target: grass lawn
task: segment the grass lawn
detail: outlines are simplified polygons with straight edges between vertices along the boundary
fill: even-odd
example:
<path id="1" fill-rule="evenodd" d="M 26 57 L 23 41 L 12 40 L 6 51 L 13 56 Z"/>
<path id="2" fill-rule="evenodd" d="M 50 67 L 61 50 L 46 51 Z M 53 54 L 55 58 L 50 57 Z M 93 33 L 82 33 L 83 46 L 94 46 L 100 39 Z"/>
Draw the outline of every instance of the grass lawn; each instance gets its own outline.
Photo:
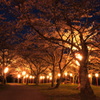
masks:
<path id="1" fill-rule="evenodd" d="M 50 87 L 50 84 L 42 84 L 38 86 L 32 86 L 42 92 L 42 94 L 48 97 L 48 100 L 80 100 L 79 97 L 80 99 L 79 94 L 79 90 L 75 89 L 77 88 L 77 85 L 69 84 L 63 84 L 57 89 L 52 89 L 48 88 Z M 96 87 L 98 86 L 92 86 L 93 89 L 95 94 L 96 94 L 96 95 L 98 99 L 96 100 L 100 100 L 100 86 Z"/>

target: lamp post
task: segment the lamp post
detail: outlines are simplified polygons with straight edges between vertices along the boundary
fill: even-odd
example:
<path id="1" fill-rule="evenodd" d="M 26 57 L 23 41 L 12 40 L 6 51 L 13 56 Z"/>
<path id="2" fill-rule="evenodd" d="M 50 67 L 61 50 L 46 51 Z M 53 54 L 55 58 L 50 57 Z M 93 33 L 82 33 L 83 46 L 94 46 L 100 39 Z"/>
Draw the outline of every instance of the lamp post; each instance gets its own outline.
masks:
<path id="1" fill-rule="evenodd" d="M 32 79 L 33 77 L 33 84 L 34 82 L 35 77 L 33 75 Z"/>
<path id="2" fill-rule="evenodd" d="M 96 84 L 98 87 L 98 80 L 99 74 L 97 73 L 95 74 L 96 80 Z"/>
<path id="3" fill-rule="evenodd" d="M 30 77 L 30 83 L 32 83 L 31 78 L 32 80 L 32 75 L 30 75 L 29 79 Z"/>
<path id="4" fill-rule="evenodd" d="M 88 79 L 89 77 L 90 84 L 92 84 L 92 74 L 88 74 Z"/>
<path id="5" fill-rule="evenodd" d="M 52 80 L 52 77 L 49 77 L 51 83 Z"/>
<path id="6" fill-rule="evenodd" d="M 28 79 L 29 75 L 28 74 L 24 77 L 26 77 L 26 85 L 28 85 Z"/>
<path id="7" fill-rule="evenodd" d="M 22 74 L 23 78 L 22 79 L 22 83 L 24 83 L 24 76 L 26 75 L 26 71 L 23 71 Z"/>
<path id="8" fill-rule="evenodd" d="M 60 75 L 62 74 L 58 73 L 58 77 L 62 76 Z"/>
<path id="9" fill-rule="evenodd" d="M 46 79 L 47 79 L 47 83 L 49 83 L 49 76 L 47 76 Z"/>
<path id="10" fill-rule="evenodd" d="M 65 83 L 67 83 L 67 77 L 68 73 L 66 72 L 64 73 L 65 79 Z"/>
<path id="11" fill-rule="evenodd" d="M 18 79 L 18 84 L 19 82 L 19 80 L 21 76 L 20 74 L 17 75 Z"/>
<path id="12" fill-rule="evenodd" d="M 73 75 L 74 74 L 70 73 L 70 82 L 71 80 L 71 76 L 72 78 L 72 84 L 73 82 Z"/>
<path id="13" fill-rule="evenodd" d="M 6 84 L 7 80 L 6 79 L 6 75 L 9 69 L 7 66 L 4 70 L 4 84 Z"/>
<path id="14" fill-rule="evenodd" d="M 40 77 L 40 83 L 42 83 L 42 81 L 43 77 L 41 75 Z"/>

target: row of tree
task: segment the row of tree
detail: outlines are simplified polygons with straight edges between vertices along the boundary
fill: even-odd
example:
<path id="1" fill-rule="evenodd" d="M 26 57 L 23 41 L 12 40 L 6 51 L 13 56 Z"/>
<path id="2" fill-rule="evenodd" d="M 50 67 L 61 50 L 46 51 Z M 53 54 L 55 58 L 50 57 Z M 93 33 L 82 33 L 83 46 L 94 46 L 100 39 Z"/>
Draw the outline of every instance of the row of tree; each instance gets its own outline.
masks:
<path id="1" fill-rule="evenodd" d="M 77 60 L 79 64 L 79 70 L 80 90 L 81 100 L 96 100 L 96 98 L 90 85 L 88 78 L 88 71 L 91 67 L 93 61 L 95 67 L 96 65 L 98 70 L 99 68 L 99 58 L 100 58 L 98 54 L 100 53 L 100 35 L 99 31 L 100 26 L 99 19 L 100 12 L 99 11 L 100 4 L 99 0 L 61 0 L 47 0 L 49 1 L 44 0 L 40 1 L 41 0 L 13 0 L 15 1 L 9 0 L 1 0 L 0 3 L 0 10 L 2 11 L 0 17 L 0 42 L 1 58 L 3 59 L 2 67 L 3 65 L 1 73 L 4 70 L 5 64 L 4 54 L 4 50 L 13 50 L 13 53 L 18 55 L 25 60 L 28 64 L 31 71 L 37 78 L 37 83 L 35 84 L 38 84 L 39 75 L 48 69 L 51 70 L 53 76 L 52 79 L 52 87 L 54 86 L 55 76 L 55 71 L 58 69 L 61 74 L 61 78 L 64 72 L 67 68 L 70 65 Z M 75 56 L 76 52 L 82 56 L 82 59 L 77 59 L 79 58 Z M 61 80 L 61 79 L 60 79 L 55 87 L 59 87 Z"/>

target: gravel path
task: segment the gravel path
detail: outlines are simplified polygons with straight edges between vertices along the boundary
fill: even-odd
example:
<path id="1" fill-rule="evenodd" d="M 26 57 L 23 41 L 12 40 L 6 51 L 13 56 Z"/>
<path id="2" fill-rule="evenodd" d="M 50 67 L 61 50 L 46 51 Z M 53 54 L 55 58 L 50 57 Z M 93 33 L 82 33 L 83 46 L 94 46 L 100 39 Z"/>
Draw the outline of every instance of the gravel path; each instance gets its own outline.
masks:
<path id="1" fill-rule="evenodd" d="M 0 100 L 47 100 L 46 97 L 43 96 L 38 90 L 34 89 L 34 87 L 23 85 L 25 86 L 21 85 L 17 85 L 13 84 L 13 85 L 8 86 L 6 90 L 5 89 L 1 91 L 0 92 Z"/>

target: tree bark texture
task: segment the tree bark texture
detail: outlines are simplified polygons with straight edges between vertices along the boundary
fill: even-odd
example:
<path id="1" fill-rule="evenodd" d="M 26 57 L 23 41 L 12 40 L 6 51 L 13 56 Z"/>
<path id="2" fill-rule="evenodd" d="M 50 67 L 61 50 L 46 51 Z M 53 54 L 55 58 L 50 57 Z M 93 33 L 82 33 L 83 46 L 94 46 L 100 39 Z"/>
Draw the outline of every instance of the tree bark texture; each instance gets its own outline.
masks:
<path id="1" fill-rule="evenodd" d="M 38 85 L 39 85 L 39 74 L 38 76 L 37 74 L 36 78 L 35 82 L 36 80 L 35 84 Z"/>
<path id="2" fill-rule="evenodd" d="M 80 60 L 80 66 L 79 73 L 80 87 L 80 92 L 81 100 L 96 100 L 96 96 L 95 96 L 93 91 L 90 85 L 90 84 L 88 76 L 88 68 L 87 70 L 88 64 L 87 66 L 88 62 L 88 50 L 87 46 L 84 42 L 83 40 L 82 42 L 82 52 L 83 58 L 81 62 Z"/>

